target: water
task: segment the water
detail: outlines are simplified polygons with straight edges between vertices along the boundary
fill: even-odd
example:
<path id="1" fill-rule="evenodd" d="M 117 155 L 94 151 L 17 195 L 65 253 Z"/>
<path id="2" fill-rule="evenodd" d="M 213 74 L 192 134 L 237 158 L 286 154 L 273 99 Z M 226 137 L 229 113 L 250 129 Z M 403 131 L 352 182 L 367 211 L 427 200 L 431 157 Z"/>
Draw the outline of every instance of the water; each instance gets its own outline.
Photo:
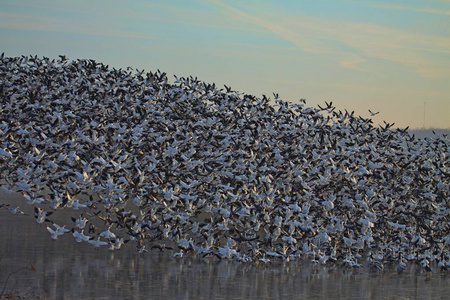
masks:
<path id="1" fill-rule="evenodd" d="M 15 216 L 3 208 L 0 212 L 0 235 L 2 239 L 0 246 L 0 290 L 5 287 L 3 296 L 11 294 L 32 298 L 51 299 L 305 299 L 447 299 L 450 292 L 449 276 L 437 271 L 428 276 L 419 268 L 413 266 L 402 274 L 397 274 L 391 270 L 371 271 L 367 268 L 353 270 L 339 266 L 313 266 L 309 261 L 288 263 L 276 262 L 269 264 L 245 264 L 212 258 L 204 259 L 189 255 L 181 260 L 172 258 L 173 250 L 163 253 L 153 250 L 143 255 L 137 254 L 133 245 L 126 245 L 120 251 L 110 252 L 104 247 L 97 251 L 87 243 L 76 243 L 70 234 L 60 237 L 57 241 L 53 241 L 43 225 L 37 224 L 32 216 Z M 32 214 L 32 206 L 26 212 Z M 5 281 L 10 274 L 10 278 L 5 286 Z M 3 196 L 0 203 L 6 202 Z"/>

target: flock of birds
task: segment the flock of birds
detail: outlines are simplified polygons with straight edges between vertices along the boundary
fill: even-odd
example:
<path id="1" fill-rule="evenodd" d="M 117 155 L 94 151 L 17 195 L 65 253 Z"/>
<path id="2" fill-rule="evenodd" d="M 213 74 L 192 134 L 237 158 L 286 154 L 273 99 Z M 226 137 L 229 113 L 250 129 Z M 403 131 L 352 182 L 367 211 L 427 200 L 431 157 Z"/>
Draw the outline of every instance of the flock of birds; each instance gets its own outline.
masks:
<path id="1" fill-rule="evenodd" d="M 314 108 L 306 107 L 304 99 L 295 104 L 280 100 L 276 94 L 273 102 L 265 96 L 259 98 L 202 82 L 193 77 L 177 78 L 170 84 L 165 73 L 115 69 L 92 60 L 69 61 L 63 56 L 56 60 L 34 56 L 0 57 L 0 162 L 3 191 L 9 193 L 22 193 L 28 204 L 33 206 L 36 221 L 46 227 L 53 239 L 65 234 L 73 236 L 76 241 L 116 250 L 131 240 L 139 252 L 172 250 L 174 257 L 197 254 L 209 259 L 228 259 L 266 263 L 305 258 L 319 264 L 332 263 L 359 268 L 365 260 L 372 268 L 383 269 L 385 265 L 395 265 L 400 273 L 411 261 L 430 271 L 434 266 L 444 270 L 450 269 L 450 208 L 449 161 L 450 143 L 446 136 L 417 140 L 404 129 L 394 129 L 392 124 L 374 125 L 372 119 L 356 116 L 353 112 L 339 111 L 330 103 Z M 16 215 L 24 213 L 20 204 L 2 205 Z M 55 222 L 57 216 L 69 210 L 72 217 Z"/>

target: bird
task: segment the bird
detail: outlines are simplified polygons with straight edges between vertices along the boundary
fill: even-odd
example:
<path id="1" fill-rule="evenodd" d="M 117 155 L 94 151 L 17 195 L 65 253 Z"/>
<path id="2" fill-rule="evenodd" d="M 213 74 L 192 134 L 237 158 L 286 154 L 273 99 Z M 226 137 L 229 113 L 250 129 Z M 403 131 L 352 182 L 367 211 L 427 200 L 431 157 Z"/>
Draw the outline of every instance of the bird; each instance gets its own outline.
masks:
<path id="1" fill-rule="evenodd" d="M 159 249 L 160 252 L 164 252 L 166 249 L 173 250 L 173 248 L 169 246 L 167 246 L 164 244 L 156 244 L 158 245 L 154 245 L 150 248 L 153 249 Z"/>
<path id="2" fill-rule="evenodd" d="M 34 209 L 34 216 L 38 224 L 43 224 L 44 222 L 48 222 L 53 223 L 53 221 L 49 220 L 48 217 L 49 216 L 53 214 L 53 212 L 47 212 L 40 208 L 35 206 Z"/>
<path id="3" fill-rule="evenodd" d="M 80 217 L 78 218 L 71 217 L 72 221 L 75 223 L 75 227 L 82 229 L 85 228 L 86 224 L 90 221 L 86 218 L 82 216 L 84 215 L 80 215 Z"/>
<path id="4" fill-rule="evenodd" d="M 116 69 L 91 59 L 69 60 L 64 54 L 57 59 L 28 56 L 13 58 L 2 55 L 0 59 L 1 86 L 0 117 L 2 190 L 8 194 L 22 196 L 25 201 L 1 206 L 21 216 L 25 205 L 32 205 L 37 223 L 46 225 L 52 239 L 68 231 L 51 220 L 67 224 L 76 242 L 90 242 L 96 249 L 106 245 L 112 252 L 133 243 L 140 255 L 156 248 L 160 251 L 178 248 L 172 255 L 181 259 L 189 254 L 250 263 L 285 261 L 309 257 L 319 263 L 360 267 L 365 256 L 373 268 L 383 271 L 386 264 L 398 265 L 397 271 L 414 260 L 430 269 L 439 261 L 439 268 L 445 268 L 450 241 L 445 221 L 449 212 L 448 137 L 418 138 L 386 121 L 376 127 L 371 118 L 380 113 L 369 110 L 370 117 L 358 116 L 354 110 L 337 110 L 331 101 L 316 107 L 308 107 L 304 98 L 294 103 L 279 99 L 279 93 L 273 93 L 276 101 L 235 91 L 227 85 L 221 88 L 193 77 L 177 77 L 171 83 L 164 71 L 146 72 L 132 68 Z"/>
<path id="5" fill-rule="evenodd" d="M 110 242 L 102 241 L 101 242 L 100 238 L 99 236 L 96 241 L 94 238 L 95 237 L 92 237 L 87 241 L 94 246 L 94 248 L 98 249 L 99 248 L 102 246 L 108 245 L 109 243 Z"/>
<path id="6" fill-rule="evenodd" d="M 8 209 L 12 214 L 16 215 L 20 214 L 18 215 L 28 215 L 26 214 L 18 207 L 8 207 Z"/>
<path id="7" fill-rule="evenodd" d="M 374 112 L 369 109 L 370 110 L 368 110 L 371 116 L 372 117 L 380 113 L 378 112 Z"/>
<path id="8" fill-rule="evenodd" d="M 86 236 L 84 233 L 84 230 L 83 230 L 80 232 L 74 229 L 71 230 L 71 231 L 77 242 L 88 242 L 91 238 L 90 236 Z"/>
<path id="9" fill-rule="evenodd" d="M 54 223 L 53 222 L 53 226 L 57 229 L 52 229 L 52 228 L 48 226 L 46 227 L 49 232 L 50 232 L 51 236 L 52 239 L 55 240 L 60 236 L 70 231 L 71 230 L 69 230 Z"/>

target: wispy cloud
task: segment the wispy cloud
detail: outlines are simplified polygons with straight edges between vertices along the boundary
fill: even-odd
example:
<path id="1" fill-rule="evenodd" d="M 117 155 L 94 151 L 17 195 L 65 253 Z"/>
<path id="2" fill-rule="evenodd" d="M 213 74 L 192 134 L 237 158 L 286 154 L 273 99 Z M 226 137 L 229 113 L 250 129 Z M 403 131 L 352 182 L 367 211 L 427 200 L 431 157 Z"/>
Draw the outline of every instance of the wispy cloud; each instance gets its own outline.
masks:
<path id="1" fill-rule="evenodd" d="M 450 38 L 410 32 L 380 25 L 353 21 L 343 21 L 329 20 L 302 15 L 285 13 L 280 16 L 280 12 L 272 11 L 263 15 L 252 12 L 245 12 L 237 8 L 218 0 L 209 1 L 221 8 L 222 13 L 244 24 L 249 23 L 260 26 L 284 40 L 292 43 L 297 48 L 303 51 L 335 58 L 343 68 L 361 71 L 370 71 L 365 63 L 369 63 L 378 60 L 394 62 L 414 69 L 419 76 L 426 77 L 450 77 L 450 71 L 441 64 L 435 56 L 436 52 L 445 56 L 449 54 L 450 44 Z M 360 66 L 364 63 L 364 67 Z"/>
<path id="2" fill-rule="evenodd" d="M 438 36 L 420 34 L 373 24 L 349 22 L 341 22 L 336 24 L 322 20 L 320 25 L 317 28 L 318 34 L 332 34 L 344 43 L 357 51 L 360 55 L 369 59 L 380 59 L 398 63 L 411 67 L 417 70 L 431 68 L 444 70 L 443 66 L 438 64 L 435 54 L 438 53 L 448 55 L 450 47 L 450 38 Z"/>
<path id="3" fill-rule="evenodd" d="M 133 19 L 139 19 L 145 21 L 159 22 L 165 24 L 176 24 L 199 27 L 245 31 L 254 32 L 260 32 L 264 30 L 256 27 L 247 27 L 243 28 L 233 23 L 224 21 L 223 19 L 217 18 L 216 14 L 210 11 L 199 11 L 191 8 L 173 4 L 169 2 L 164 2 L 159 4 L 153 3 L 142 3 L 142 10 L 133 12 L 132 15 Z"/>
<path id="4" fill-rule="evenodd" d="M 120 29 L 118 28 L 97 27 L 86 25 L 69 23 L 64 19 L 56 17 L 42 16 L 36 16 L 24 13 L 18 13 L 0 12 L 0 27 L 9 29 L 51 32 L 61 32 L 110 37 L 132 38 L 145 39 L 156 39 L 156 37 Z"/>
<path id="5" fill-rule="evenodd" d="M 357 66 L 360 64 L 368 61 L 368 60 L 355 55 L 355 56 L 348 59 L 344 59 L 340 60 L 340 65 L 345 68 L 359 70 L 357 71 L 362 71 L 366 72 L 368 71 L 364 69 Z"/>
<path id="6" fill-rule="evenodd" d="M 450 10 L 443 10 L 427 7 L 418 7 L 412 6 L 396 5 L 380 3 L 374 3 L 376 4 L 371 4 L 371 6 L 385 9 L 394 10 L 404 10 L 417 12 L 431 14 L 441 15 L 445 15 L 450 16 Z M 450 3 L 450 1 L 448 2 L 443 2 L 446 3 Z"/>
<path id="7" fill-rule="evenodd" d="M 273 33 L 283 39 L 290 42 L 296 46 L 304 51 L 310 52 L 314 52 L 313 46 L 309 42 L 308 40 L 304 38 L 300 35 L 293 31 L 287 28 L 254 15 L 244 12 L 241 10 L 218 0 L 210 0 L 210 2 L 222 8 L 222 13 L 232 18 L 239 19 L 241 22 L 248 23 L 260 26 Z"/>
<path id="8" fill-rule="evenodd" d="M 279 37 L 281 39 L 290 42 L 298 49 L 302 51 L 317 54 L 332 54 L 343 56 L 342 60 L 340 63 L 343 67 L 363 71 L 363 69 L 356 65 L 367 61 L 365 58 L 361 57 L 354 53 L 350 55 L 339 50 L 335 49 L 329 49 L 322 47 L 321 42 L 322 38 L 316 35 L 314 26 L 305 21 L 302 20 L 293 27 L 292 24 L 287 24 L 284 27 L 281 22 L 274 22 L 267 18 L 260 17 L 255 14 L 247 13 L 232 6 L 218 0 L 210 0 L 210 2 L 222 8 L 222 13 L 232 18 L 238 19 L 240 22 L 249 23 L 260 26 Z"/>

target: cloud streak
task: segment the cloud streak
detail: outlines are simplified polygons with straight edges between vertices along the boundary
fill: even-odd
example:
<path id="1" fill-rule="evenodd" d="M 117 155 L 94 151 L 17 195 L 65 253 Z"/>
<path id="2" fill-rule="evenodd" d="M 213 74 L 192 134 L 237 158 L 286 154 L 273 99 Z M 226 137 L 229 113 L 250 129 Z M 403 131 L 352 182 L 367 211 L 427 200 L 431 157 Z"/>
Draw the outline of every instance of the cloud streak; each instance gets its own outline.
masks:
<path id="1" fill-rule="evenodd" d="M 367 62 L 368 60 L 355 55 L 354 57 L 347 59 L 341 59 L 340 61 L 340 65 L 345 68 L 358 70 L 359 71 L 368 72 L 365 69 L 358 67 L 359 64 Z"/>
<path id="2" fill-rule="evenodd" d="M 343 68 L 361 71 L 370 72 L 367 64 L 379 60 L 394 62 L 415 70 L 416 74 L 422 77 L 450 77 L 450 71 L 437 61 L 434 54 L 438 53 L 445 56 L 449 54 L 450 44 L 450 38 L 409 32 L 380 25 L 360 22 L 328 20 L 301 15 L 283 14 L 273 11 L 264 15 L 244 12 L 219 0 L 210 0 L 211 3 L 221 8 L 223 14 L 242 23 L 249 23 L 260 26 L 283 40 L 290 42 L 298 49 L 302 51 L 335 58 Z M 395 8 L 405 8 L 402 6 L 391 6 Z"/>
<path id="3" fill-rule="evenodd" d="M 321 47 L 319 40 L 321 40 L 315 34 L 315 29 L 313 25 L 304 22 L 293 27 L 296 30 L 291 30 L 289 24 L 286 26 L 279 25 L 282 23 L 271 22 L 268 18 L 259 17 L 253 14 L 247 13 L 232 6 L 217 0 L 210 0 L 211 3 L 222 8 L 222 13 L 232 18 L 237 19 L 241 22 L 260 26 L 279 37 L 281 39 L 289 42 L 302 51 L 315 54 L 330 54 L 339 55 L 344 57 L 340 63 L 342 67 L 361 71 L 366 71 L 356 65 L 367 61 L 366 59 L 353 53 L 350 55 L 341 51 L 336 51 L 336 49 L 329 49 Z"/>
<path id="4" fill-rule="evenodd" d="M 450 16 L 450 10 L 444 10 L 436 9 L 428 7 L 418 7 L 399 5 L 386 4 L 378 3 L 374 3 L 376 4 L 371 4 L 372 7 L 383 8 L 381 9 L 398 10 L 403 10 L 416 12 L 430 14 L 441 15 Z"/>
<path id="5" fill-rule="evenodd" d="M 222 8 L 222 13 L 232 18 L 237 19 L 242 22 L 248 23 L 262 27 L 283 39 L 290 42 L 296 46 L 304 51 L 310 52 L 314 52 L 313 46 L 308 42 L 308 40 L 297 34 L 297 33 L 277 24 L 258 17 L 254 15 L 244 12 L 232 6 L 222 2 L 218 0 L 210 0 L 211 3 L 217 6 Z"/>
<path id="6" fill-rule="evenodd" d="M 111 28 L 104 28 L 88 26 L 84 26 L 79 24 L 69 23 L 64 19 L 53 17 L 35 16 L 23 13 L 14 13 L 0 12 L 0 27 L 8 29 L 21 30 L 48 32 L 57 32 L 81 34 L 109 37 L 131 38 L 144 39 L 158 39 L 155 37 L 124 30 Z"/>

